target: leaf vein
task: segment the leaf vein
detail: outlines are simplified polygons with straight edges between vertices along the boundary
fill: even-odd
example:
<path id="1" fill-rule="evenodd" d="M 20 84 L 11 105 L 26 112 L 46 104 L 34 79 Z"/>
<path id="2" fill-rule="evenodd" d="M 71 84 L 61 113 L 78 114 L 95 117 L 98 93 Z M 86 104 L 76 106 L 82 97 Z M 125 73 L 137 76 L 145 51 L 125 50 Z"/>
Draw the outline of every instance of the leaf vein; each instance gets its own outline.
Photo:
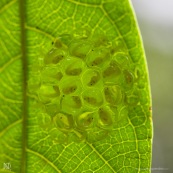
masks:
<path id="1" fill-rule="evenodd" d="M 67 1 L 77 5 L 88 7 L 98 7 L 102 4 L 101 3 L 99 4 L 95 4 L 87 3 L 87 4 L 82 2 L 78 2 L 74 0 L 67 0 Z"/>
<path id="2" fill-rule="evenodd" d="M 17 55 L 16 57 L 12 58 L 2 66 L 0 68 L 0 73 L 1 73 L 11 64 L 16 60 L 22 57 L 20 56 L 22 55 Z"/>
<path id="3" fill-rule="evenodd" d="M 37 156 L 48 163 L 51 167 L 55 169 L 58 173 L 62 173 L 61 172 L 51 161 L 46 158 L 41 154 L 28 148 L 27 147 L 26 151 L 33 154 Z"/>
<path id="4" fill-rule="evenodd" d="M 1 13 L 7 9 L 16 2 L 16 0 L 12 0 L 14 1 L 11 1 L 7 4 L 3 6 L 0 10 L 0 14 Z"/>
<path id="5" fill-rule="evenodd" d="M 10 129 L 16 125 L 22 122 L 22 119 L 20 119 L 12 123 L 5 128 L 0 132 L 0 136 L 1 138 L 4 134 L 5 133 Z"/>
<path id="6" fill-rule="evenodd" d="M 125 45 L 127 50 L 129 50 L 123 36 L 118 28 L 116 24 L 110 17 L 106 10 L 105 10 L 103 6 L 102 5 L 101 9 L 105 16 L 109 19 L 112 24 L 112 26 L 115 26 L 115 28 L 117 31 L 119 35 L 119 37 L 120 35 Z M 131 56 L 128 51 L 128 54 L 131 58 Z"/>
<path id="7" fill-rule="evenodd" d="M 110 171 L 111 169 L 114 173 L 115 171 L 113 168 L 105 159 L 95 148 L 93 145 L 87 142 L 88 146 L 90 146 L 91 149 L 99 156 L 110 169 Z"/>
<path id="8" fill-rule="evenodd" d="M 54 38 L 51 34 L 47 33 L 44 31 L 40 29 L 37 29 L 31 26 L 25 25 L 25 28 L 29 30 L 34 31 L 43 35 L 51 39 L 51 40 L 55 40 L 55 36 Z"/>

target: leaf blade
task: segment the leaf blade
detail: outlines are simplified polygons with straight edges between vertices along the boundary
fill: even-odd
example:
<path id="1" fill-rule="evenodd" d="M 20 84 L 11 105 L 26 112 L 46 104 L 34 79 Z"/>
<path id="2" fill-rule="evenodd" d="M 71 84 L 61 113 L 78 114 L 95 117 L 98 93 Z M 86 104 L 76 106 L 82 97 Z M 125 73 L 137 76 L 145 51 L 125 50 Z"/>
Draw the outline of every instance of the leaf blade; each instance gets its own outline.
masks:
<path id="1" fill-rule="evenodd" d="M 104 30 L 109 38 L 117 38 L 124 47 L 122 50 L 127 52 L 133 65 L 130 69 L 140 78 L 136 87 L 140 96 L 140 101 L 142 105 L 137 107 L 132 105 L 128 111 L 132 112 L 124 122 L 113 130 L 114 137 L 94 144 L 84 143 L 71 143 L 66 145 L 62 144 L 52 145 L 52 138 L 48 139 L 49 135 L 46 130 L 40 131 L 39 124 L 31 104 L 34 100 L 29 97 L 29 109 L 27 123 L 28 134 L 27 149 L 27 171 L 30 172 L 52 171 L 57 172 L 79 172 L 91 170 L 97 172 L 138 172 L 140 168 L 150 168 L 151 146 L 151 123 L 150 118 L 151 114 L 148 107 L 151 107 L 148 83 L 148 76 L 144 57 L 145 57 L 137 28 L 128 0 L 121 1 L 69 1 L 47 2 L 38 0 L 34 2 L 30 0 L 26 1 L 26 14 L 27 18 L 25 26 L 26 34 L 26 40 L 27 56 L 29 65 L 33 63 L 33 59 L 40 56 L 40 52 L 44 49 L 45 53 L 49 51 L 51 47 L 51 43 L 59 35 L 67 32 L 71 34 L 75 32 L 81 32 L 83 28 L 92 32 L 98 32 L 103 33 Z M 44 159 L 38 159 L 33 153 L 36 153 Z M 15 169 L 15 171 L 19 170 L 19 161 Z M 41 12 L 36 12 L 38 7 Z M 8 51 L 4 55 L 8 56 Z M 135 98 L 130 97 L 130 101 Z M 36 167 L 35 162 L 39 162 Z M 48 166 L 44 166 L 47 161 Z M 123 115 L 126 113 L 121 110 Z M 21 75 L 18 79 L 22 79 Z M 43 44 L 45 46 L 40 48 Z M 21 88 L 20 85 L 17 89 Z M 10 43 L 4 43 L 7 45 Z"/>

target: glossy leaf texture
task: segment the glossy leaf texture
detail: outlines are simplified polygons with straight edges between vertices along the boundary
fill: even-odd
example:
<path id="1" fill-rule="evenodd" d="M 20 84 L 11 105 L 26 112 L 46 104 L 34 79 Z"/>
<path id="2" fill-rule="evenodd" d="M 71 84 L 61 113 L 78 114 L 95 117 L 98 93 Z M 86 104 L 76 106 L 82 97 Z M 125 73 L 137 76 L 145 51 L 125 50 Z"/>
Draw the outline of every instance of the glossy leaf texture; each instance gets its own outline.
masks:
<path id="1" fill-rule="evenodd" d="M 44 0 L 1 0 L 0 3 L 0 167 L 0 172 L 13 172 L 44 173 L 48 172 L 77 173 L 127 173 L 150 172 L 151 160 L 152 128 L 150 91 L 147 66 L 142 42 L 134 14 L 129 0 Z M 61 90 L 58 86 L 58 84 L 53 87 L 47 86 L 42 87 L 38 96 L 44 101 L 41 103 L 36 102 L 36 98 L 27 91 L 29 87 L 33 92 L 39 88 L 40 82 L 38 76 L 32 73 L 42 70 L 42 76 L 41 80 L 49 80 L 53 83 L 55 77 L 51 78 L 52 74 L 57 74 L 56 78 L 61 81 L 62 75 L 61 71 L 53 68 L 49 71 L 50 75 L 45 76 L 47 69 L 41 69 L 41 65 L 36 61 L 41 57 L 44 57 L 52 48 L 52 42 L 60 47 L 60 43 L 55 41 L 60 35 L 64 35 L 62 38 L 63 43 L 68 45 L 72 35 L 81 35 L 104 35 L 103 39 L 97 40 L 94 46 L 104 45 L 104 38 L 114 41 L 116 43 L 110 52 L 113 54 L 118 50 L 116 56 L 119 66 L 113 60 L 107 68 L 101 63 L 108 53 L 104 50 L 96 49 L 95 53 L 90 53 L 87 66 L 98 66 L 103 69 L 102 79 L 97 69 L 93 71 L 88 70 L 84 75 L 87 79 L 83 81 L 89 89 L 85 91 L 91 91 L 91 86 L 99 86 L 101 81 L 110 83 L 117 82 L 116 86 L 105 87 L 102 92 L 106 97 L 100 101 L 99 90 L 90 92 L 97 93 L 97 100 L 91 100 L 93 94 L 88 95 L 89 92 L 84 92 L 82 96 L 87 104 L 91 103 L 99 107 L 105 99 L 111 106 L 113 103 L 120 104 L 123 99 L 126 105 L 120 108 L 112 107 L 111 111 L 108 106 L 104 106 L 99 109 L 99 127 L 95 127 L 94 113 L 89 111 L 82 114 L 76 121 L 79 127 L 77 132 L 73 130 L 74 122 L 73 117 L 64 115 L 63 113 L 56 112 L 58 108 L 53 105 L 44 105 L 46 101 L 44 97 L 55 97 L 60 95 Z M 74 43 L 69 52 L 80 58 L 80 60 L 74 60 L 68 64 L 65 73 L 76 80 L 76 75 L 80 75 L 83 64 L 82 58 L 86 56 L 86 52 L 90 49 L 90 45 L 85 42 L 76 52 L 76 47 L 79 43 Z M 81 98 L 77 95 L 71 96 L 69 89 L 76 89 L 75 93 L 82 92 L 73 86 L 69 87 L 70 81 L 66 80 L 65 88 L 61 91 L 68 95 L 67 99 L 63 99 L 63 103 L 68 103 L 68 99 L 71 99 L 70 106 L 78 109 L 82 107 Z M 67 57 L 62 48 L 62 52 L 49 53 L 50 59 L 45 59 L 44 63 L 50 64 L 50 62 L 56 63 Z M 118 83 L 120 73 L 124 76 L 123 82 L 124 88 L 123 93 Z M 116 123 L 112 118 L 112 114 L 117 112 Z M 95 58 L 95 54 L 100 54 L 102 53 L 103 57 Z M 46 90 L 50 91 L 49 95 L 43 94 Z M 91 135 L 90 130 L 96 131 Z M 88 140 L 82 139 L 85 135 Z M 50 117 L 44 113 L 49 112 Z M 52 129 L 52 123 L 56 124 Z M 61 102 L 61 99 L 54 102 Z M 127 56 L 123 56 L 125 51 Z M 57 55 L 54 59 L 54 54 Z M 27 85 L 32 84 L 32 87 Z M 69 136 L 68 131 L 71 132 Z"/>

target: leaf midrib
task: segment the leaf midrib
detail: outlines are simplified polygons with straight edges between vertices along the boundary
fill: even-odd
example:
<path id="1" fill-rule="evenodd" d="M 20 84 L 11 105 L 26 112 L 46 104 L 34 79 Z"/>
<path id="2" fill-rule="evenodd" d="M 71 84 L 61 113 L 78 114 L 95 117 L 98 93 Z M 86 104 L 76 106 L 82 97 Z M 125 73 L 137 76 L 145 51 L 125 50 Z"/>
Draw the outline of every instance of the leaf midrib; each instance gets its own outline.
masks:
<path id="1" fill-rule="evenodd" d="M 27 91 L 26 93 L 27 89 L 27 65 L 26 48 L 26 35 L 25 28 L 24 26 L 26 17 L 25 16 L 25 4 L 24 6 L 25 1 L 23 0 L 19 0 L 19 14 L 20 18 L 21 34 L 21 53 L 22 69 L 23 83 L 22 87 L 23 93 L 22 98 L 23 102 L 22 113 L 22 151 L 21 164 L 21 168 L 20 172 L 26 172 L 26 157 L 27 139 Z"/>

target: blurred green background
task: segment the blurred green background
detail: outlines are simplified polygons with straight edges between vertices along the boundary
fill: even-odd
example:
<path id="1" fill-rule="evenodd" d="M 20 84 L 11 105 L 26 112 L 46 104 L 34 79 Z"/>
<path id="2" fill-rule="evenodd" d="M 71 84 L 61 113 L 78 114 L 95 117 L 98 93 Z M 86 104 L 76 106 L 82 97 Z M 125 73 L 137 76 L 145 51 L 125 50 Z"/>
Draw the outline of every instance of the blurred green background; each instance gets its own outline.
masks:
<path id="1" fill-rule="evenodd" d="M 152 169 L 151 173 L 173 173 L 173 0 L 131 0 L 137 17 L 144 44 L 148 65 L 152 96 L 153 108 L 153 119 L 154 131 L 153 150 Z"/>

